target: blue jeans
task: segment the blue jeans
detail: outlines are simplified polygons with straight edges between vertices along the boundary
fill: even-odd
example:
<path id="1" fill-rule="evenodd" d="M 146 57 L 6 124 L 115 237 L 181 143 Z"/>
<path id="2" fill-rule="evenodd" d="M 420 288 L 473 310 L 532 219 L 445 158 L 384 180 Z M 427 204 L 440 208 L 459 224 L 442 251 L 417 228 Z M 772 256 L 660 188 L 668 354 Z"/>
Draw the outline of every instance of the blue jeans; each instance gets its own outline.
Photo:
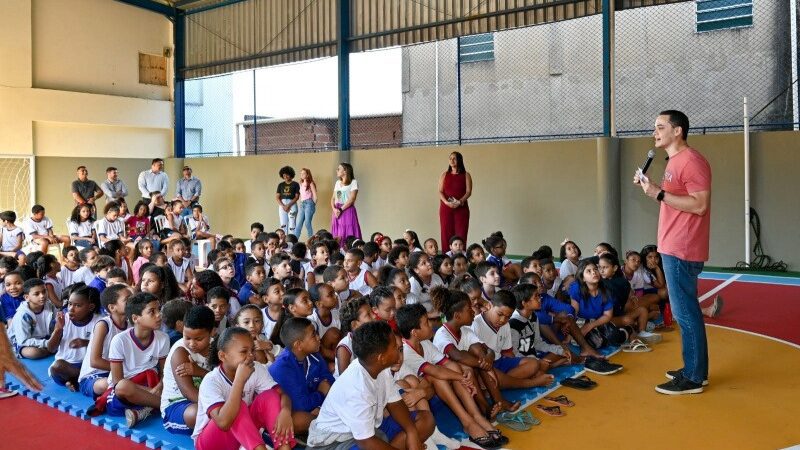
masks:
<path id="1" fill-rule="evenodd" d="M 300 203 L 295 231 L 298 239 L 302 233 L 302 228 L 305 221 L 305 223 L 309 239 L 313 235 L 312 222 L 316 206 L 312 199 L 308 199 L 301 202 Z"/>
<path id="2" fill-rule="evenodd" d="M 697 294 L 698 275 L 702 272 L 704 266 L 703 262 L 686 261 L 671 255 L 661 254 L 673 317 L 680 327 L 684 365 L 682 372 L 683 376 L 693 382 L 699 384 L 708 378 L 708 349 L 705 326 Z"/>

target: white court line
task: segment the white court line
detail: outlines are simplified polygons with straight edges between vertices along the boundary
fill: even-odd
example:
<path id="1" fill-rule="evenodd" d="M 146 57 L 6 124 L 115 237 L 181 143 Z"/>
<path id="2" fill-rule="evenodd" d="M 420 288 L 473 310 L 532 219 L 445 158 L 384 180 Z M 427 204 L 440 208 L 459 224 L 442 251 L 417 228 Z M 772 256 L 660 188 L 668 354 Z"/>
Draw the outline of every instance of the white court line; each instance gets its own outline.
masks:
<path id="1" fill-rule="evenodd" d="M 701 302 L 709 298 L 741 277 L 742 277 L 742 274 L 736 274 L 719 285 L 709 291 L 697 299 Z"/>
<path id="2" fill-rule="evenodd" d="M 739 332 L 750 335 L 763 338 L 770 340 L 793 347 L 800 350 L 800 345 L 795 343 L 791 342 L 778 338 L 763 334 L 741 329 L 726 326 L 715 324 L 710 324 L 706 323 L 705 326 L 709 327 L 713 327 Z"/>

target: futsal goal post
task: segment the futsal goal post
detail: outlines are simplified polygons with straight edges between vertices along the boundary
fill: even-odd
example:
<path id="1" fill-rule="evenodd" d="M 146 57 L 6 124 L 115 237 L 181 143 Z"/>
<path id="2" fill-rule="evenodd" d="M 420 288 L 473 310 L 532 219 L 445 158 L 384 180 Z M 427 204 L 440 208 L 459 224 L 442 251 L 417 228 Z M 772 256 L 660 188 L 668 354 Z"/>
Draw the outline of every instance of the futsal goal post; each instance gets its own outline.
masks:
<path id="1" fill-rule="evenodd" d="M 0 211 L 12 210 L 16 212 L 18 218 L 29 216 L 36 199 L 35 168 L 35 160 L 34 156 L 18 155 L 8 155 L 0 154 Z"/>

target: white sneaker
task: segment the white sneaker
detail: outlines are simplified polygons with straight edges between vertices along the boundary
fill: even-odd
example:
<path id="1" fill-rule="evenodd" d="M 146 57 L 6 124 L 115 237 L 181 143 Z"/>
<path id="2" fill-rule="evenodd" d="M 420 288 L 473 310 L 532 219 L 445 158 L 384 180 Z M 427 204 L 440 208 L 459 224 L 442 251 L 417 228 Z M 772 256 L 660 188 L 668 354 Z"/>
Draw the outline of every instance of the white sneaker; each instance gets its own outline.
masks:
<path id="1" fill-rule="evenodd" d="M 13 397 L 17 395 L 19 394 L 17 393 L 19 392 L 6 389 L 7 388 L 0 387 L 0 399 L 3 399 Z"/>
<path id="2" fill-rule="evenodd" d="M 659 334 L 646 331 L 642 331 L 638 333 L 638 337 L 643 341 L 648 344 L 653 344 L 660 343 L 663 339 L 661 335 Z"/>
<path id="3" fill-rule="evenodd" d="M 151 413 L 153 408 L 149 407 L 144 407 L 140 409 L 126 409 L 125 411 L 126 423 L 128 428 L 131 428 L 141 421 L 148 417 Z"/>
<path id="4" fill-rule="evenodd" d="M 426 442 L 427 448 L 430 449 L 435 449 L 439 446 L 442 446 L 448 449 L 458 449 L 462 446 L 460 442 L 445 435 L 436 427 L 433 433 Z"/>

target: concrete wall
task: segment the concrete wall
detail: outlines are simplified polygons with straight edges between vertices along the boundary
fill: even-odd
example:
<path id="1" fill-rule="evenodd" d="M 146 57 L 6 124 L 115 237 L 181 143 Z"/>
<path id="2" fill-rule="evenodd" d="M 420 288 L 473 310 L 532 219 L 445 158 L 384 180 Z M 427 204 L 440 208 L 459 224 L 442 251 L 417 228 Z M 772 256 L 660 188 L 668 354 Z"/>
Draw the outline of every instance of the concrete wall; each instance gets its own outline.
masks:
<path id="1" fill-rule="evenodd" d="M 360 188 L 357 205 L 364 234 L 379 230 L 396 239 L 407 227 L 416 230 L 421 238 L 439 237 L 437 182 L 451 151 L 460 150 L 474 181 L 469 240 L 477 243 L 493 231 L 502 230 L 508 239 L 510 254 L 527 254 L 544 243 L 556 248 L 564 237 L 571 237 L 588 253 L 599 241 L 608 241 L 622 249 L 637 249 L 656 240 L 658 205 L 646 197 L 630 182 L 634 169 L 641 164 L 652 141 L 645 138 L 600 139 L 445 147 L 409 148 L 351 152 L 350 156 Z M 204 184 L 203 203 L 217 232 L 246 236 L 251 222 L 260 221 L 269 229 L 276 229 L 278 221 L 274 192 L 279 181 L 277 170 L 284 165 L 310 168 L 318 184 L 320 198 L 313 228 L 330 228 L 330 203 L 335 169 L 342 155 L 334 151 L 218 158 L 167 159 L 167 171 L 171 177 L 170 196 L 182 164 L 189 164 Z M 752 203 L 762 220 L 762 244 L 766 254 L 789 263 L 792 270 L 800 269 L 800 211 L 794 190 L 786 188 L 800 162 L 800 135 L 796 132 L 764 132 L 751 135 Z M 741 134 L 692 135 L 689 142 L 709 158 L 713 172 L 711 266 L 731 266 L 744 258 L 743 151 Z M 101 181 L 106 165 L 113 164 L 120 168 L 123 179 L 133 188 L 138 172 L 148 167 L 149 160 L 137 159 L 39 157 L 37 163 L 39 197 L 59 229 L 71 206 L 69 187 L 76 165 L 86 164 L 93 178 Z M 660 153 L 650 171 L 653 180 L 660 180 L 665 163 Z"/>
<path id="2" fill-rule="evenodd" d="M 0 93 L 0 154 L 51 156 L 165 157 L 172 154 L 172 107 L 169 88 L 138 84 L 138 52 L 161 54 L 164 47 L 171 46 L 171 23 L 165 18 L 119 2 L 104 0 L 4 0 L 0 5 Z"/>
<path id="3" fill-rule="evenodd" d="M 683 110 L 693 119 L 692 126 L 741 124 L 742 97 L 749 97 L 752 112 L 766 105 L 791 82 L 788 0 L 754 3 L 754 27 L 703 33 L 695 33 L 695 3 L 687 2 L 626 10 L 616 13 L 616 126 L 618 130 L 648 130 L 652 128 L 652 114 L 668 107 Z M 494 33 L 494 60 L 461 63 L 462 139 L 595 133 L 602 132 L 602 60 L 601 17 L 597 15 L 589 17 Z M 453 141 L 458 138 L 457 40 L 403 47 L 403 91 L 404 143 Z M 758 116 L 758 123 L 791 122 L 791 101 L 783 97 Z M 439 113 L 435 113 L 437 98 Z"/>

